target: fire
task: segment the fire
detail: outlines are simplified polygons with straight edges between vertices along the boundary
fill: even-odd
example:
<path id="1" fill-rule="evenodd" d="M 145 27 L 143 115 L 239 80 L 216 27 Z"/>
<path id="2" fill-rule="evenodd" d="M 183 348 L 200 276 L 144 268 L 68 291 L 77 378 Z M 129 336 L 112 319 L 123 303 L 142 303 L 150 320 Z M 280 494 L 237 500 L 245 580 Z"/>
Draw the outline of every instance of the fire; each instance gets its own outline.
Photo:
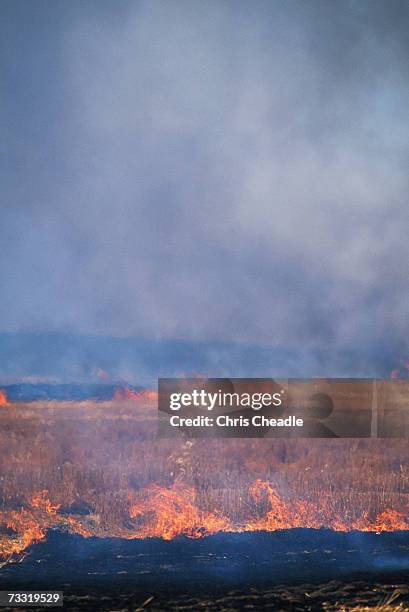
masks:
<path id="1" fill-rule="evenodd" d="M 249 523 L 245 526 L 244 531 L 271 531 L 294 528 L 331 529 L 335 531 L 358 531 L 377 532 L 403 530 L 409 530 L 409 522 L 405 517 L 405 513 L 389 509 L 379 512 L 372 521 L 365 512 L 358 520 L 343 520 L 334 514 L 329 497 L 323 496 L 319 503 L 300 501 L 289 503 L 284 501 L 269 483 L 257 479 L 250 488 L 250 494 L 256 502 L 261 502 L 265 496 L 270 504 L 270 508 L 264 516 L 255 521 Z"/>
<path id="2" fill-rule="evenodd" d="M 167 489 L 154 485 L 144 492 L 143 499 L 137 503 L 133 503 L 129 510 L 129 515 L 139 523 L 138 532 L 139 537 L 157 537 L 169 540 L 179 535 L 183 535 L 193 538 L 205 536 L 221 531 L 231 531 L 231 526 L 229 520 L 214 513 L 204 512 L 199 509 L 195 503 L 195 493 L 194 488 L 176 484 Z"/>
<path id="3" fill-rule="evenodd" d="M 157 391 L 153 390 L 145 389 L 147 390 L 136 391 L 129 387 L 115 389 L 114 398 L 115 401 L 121 401 L 132 400 L 137 402 L 148 401 L 157 401 Z"/>
<path id="4" fill-rule="evenodd" d="M 405 517 L 405 513 L 390 509 L 388 509 L 377 514 L 376 518 L 372 521 L 368 520 L 368 517 L 365 515 L 353 523 L 353 529 L 368 532 L 377 532 L 375 533 L 403 530 L 409 530 L 409 523 Z"/>
<path id="5" fill-rule="evenodd" d="M 6 563 L 15 560 L 20 561 L 24 559 L 26 548 L 45 539 L 49 528 L 67 530 L 85 537 L 92 537 L 92 532 L 88 530 L 75 518 L 59 514 L 60 505 L 51 503 L 48 490 L 41 490 L 33 495 L 28 502 L 27 507 L 19 510 L 5 511 L 0 512 L 0 525 L 15 533 L 10 536 L 0 536 L 0 567 Z"/>
<path id="6" fill-rule="evenodd" d="M 409 483 L 407 440 L 312 441 L 308 440 L 216 440 L 157 439 L 156 420 L 145 413 L 154 413 L 148 400 L 156 398 L 156 391 L 137 391 L 128 387 L 117 390 L 117 398 L 124 403 L 90 401 L 62 404 L 39 403 L 34 406 L 16 402 L 11 410 L 0 411 L 3 422 L 0 458 L 0 492 L 3 500 L 0 510 L 0 564 L 25 558 L 31 545 L 45 540 L 51 529 L 88 537 L 133 539 L 160 538 L 167 540 L 178 537 L 198 538 L 221 532 L 267 532 L 297 528 L 328 529 L 336 531 L 384 531 L 409 530 L 409 506 L 405 491 Z M 404 382 L 398 387 L 403 398 L 409 388 L 409 382 Z M 67 428 L 68 417 L 75 426 Z"/>
<path id="7" fill-rule="evenodd" d="M 34 508 L 42 510 L 46 512 L 47 514 L 52 516 L 57 514 L 58 509 L 59 510 L 60 506 L 59 504 L 53 505 L 48 497 L 48 490 L 42 490 L 33 495 L 30 501 L 30 505 Z"/>
<path id="8" fill-rule="evenodd" d="M 312 504 L 304 502 L 297 502 L 291 505 L 283 501 L 279 495 L 269 483 L 257 479 L 250 488 L 250 494 L 254 501 L 260 503 L 265 496 L 270 504 L 270 508 L 264 516 L 254 521 L 248 523 L 245 527 L 245 531 L 271 531 L 301 527 L 319 528 L 320 525 L 316 518 L 316 509 Z"/>
<path id="9" fill-rule="evenodd" d="M 221 531 L 232 531 L 229 520 L 214 513 L 206 512 L 199 509 L 195 502 L 195 492 L 193 488 L 176 484 L 168 489 L 154 485 L 143 491 L 143 496 L 139 502 L 131 501 L 127 515 L 135 522 L 132 530 L 119 524 L 112 524 L 107 531 L 100 527 L 98 519 L 92 520 L 59 514 L 60 505 L 52 503 L 48 497 L 48 490 L 43 490 L 33 495 L 28 503 L 28 507 L 20 510 L 0 513 L 0 524 L 13 531 L 15 535 L 0 537 L 0 557 L 3 561 L 0 566 L 12 560 L 20 560 L 24 558 L 24 552 L 28 547 L 45 539 L 48 529 L 59 529 L 78 534 L 84 537 L 103 536 L 121 537 L 127 539 L 137 539 L 157 537 L 169 540 L 181 535 L 193 538 L 203 537 Z"/>
<path id="10" fill-rule="evenodd" d="M 9 406 L 9 403 L 6 392 L 4 389 L 0 389 L 0 407 L 5 407 Z"/>
<path id="11" fill-rule="evenodd" d="M 32 496 L 28 503 L 28 508 L 22 508 L 18 511 L 2 512 L 0 515 L 0 524 L 2 523 L 16 534 L 12 537 L 0 539 L 0 557 L 7 560 L 13 557 L 17 557 L 26 550 L 29 546 L 42 540 L 46 537 L 46 532 L 55 522 L 57 512 L 59 505 L 53 505 L 48 498 L 48 490 L 42 490 Z"/>
<path id="12" fill-rule="evenodd" d="M 261 515 L 242 523 L 235 521 L 216 510 L 211 511 L 200 509 L 194 487 L 178 482 L 169 487 L 151 485 L 136 494 L 128 496 L 127 520 L 122 523 L 118 520 L 103 528 L 97 516 L 72 516 L 60 513 L 60 505 L 50 501 L 48 490 L 41 490 L 33 495 L 24 509 L 0 512 L 0 525 L 12 531 L 12 535 L 0 535 L 0 567 L 11 560 L 22 560 L 28 547 L 45 539 L 49 529 L 57 529 L 87 537 L 120 537 L 126 539 L 161 538 L 167 541 L 179 536 L 199 538 L 220 532 L 240 532 L 273 531 L 296 528 L 331 529 L 335 531 L 354 531 L 377 532 L 401 530 L 409 530 L 408 513 L 390 509 L 384 510 L 371 519 L 366 512 L 356 520 L 341 518 L 331 509 L 330 498 L 324 497 L 318 505 L 309 501 L 288 502 L 284 500 L 269 482 L 258 479 L 250 486 L 249 494 L 255 505 L 253 510 Z"/>

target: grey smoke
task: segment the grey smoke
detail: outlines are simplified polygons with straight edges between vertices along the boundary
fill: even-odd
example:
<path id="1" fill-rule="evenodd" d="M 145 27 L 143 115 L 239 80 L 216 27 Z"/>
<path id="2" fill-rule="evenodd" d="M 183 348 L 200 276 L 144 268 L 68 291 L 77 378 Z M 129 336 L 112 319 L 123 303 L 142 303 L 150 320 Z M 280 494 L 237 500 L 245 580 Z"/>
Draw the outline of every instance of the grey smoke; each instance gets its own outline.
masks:
<path id="1" fill-rule="evenodd" d="M 261 1 L 95 1 L 7 0 L 2 3 L 1 47 L 3 88 L 1 112 L 2 148 L 5 155 L 0 223 L 1 330 L 64 331 L 104 335 L 212 341 L 216 340 L 317 349 L 330 345 L 333 351 L 372 346 L 407 345 L 409 289 L 408 203 L 409 5 L 404 1 Z"/>

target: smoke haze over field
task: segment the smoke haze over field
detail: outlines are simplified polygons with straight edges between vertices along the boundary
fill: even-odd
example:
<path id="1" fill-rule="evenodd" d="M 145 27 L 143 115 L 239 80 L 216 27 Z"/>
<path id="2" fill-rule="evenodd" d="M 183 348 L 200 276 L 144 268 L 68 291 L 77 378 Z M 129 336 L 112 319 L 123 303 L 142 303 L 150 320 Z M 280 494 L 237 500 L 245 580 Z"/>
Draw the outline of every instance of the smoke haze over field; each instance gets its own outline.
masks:
<path id="1" fill-rule="evenodd" d="M 0 212 L 1 282 L 0 318 L 2 331 L 62 332 L 211 342 L 219 341 L 315 350 L 404 350 L 407 346 L 409 289 L 408 262 L 409 44 L 409 5 L 405 0 L 321 2 L 271 1 L 154 1 L 3 0 L 1 26 L 3 190 Z"/>

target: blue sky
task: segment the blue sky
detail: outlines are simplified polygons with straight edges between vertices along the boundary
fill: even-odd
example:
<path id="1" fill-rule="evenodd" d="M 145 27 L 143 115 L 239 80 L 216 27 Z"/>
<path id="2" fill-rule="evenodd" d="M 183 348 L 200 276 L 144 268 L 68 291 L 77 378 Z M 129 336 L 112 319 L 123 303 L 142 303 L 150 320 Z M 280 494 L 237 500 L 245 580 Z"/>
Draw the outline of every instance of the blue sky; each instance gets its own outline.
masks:
<path id="1" fill-rule="evenodd" d="M 236 342 L 313 350 L 406 346 L 409 296 L 408 253 L 408 127 L 409 91 L 408 57 L 409 5 L 404 1 L 339 2 L 255 1 L 153 1 L 2 0 L 0 35 L 2 195 L 0 207 L 1 278 L 0 331 L 52 331 L 159 339 Z"/>

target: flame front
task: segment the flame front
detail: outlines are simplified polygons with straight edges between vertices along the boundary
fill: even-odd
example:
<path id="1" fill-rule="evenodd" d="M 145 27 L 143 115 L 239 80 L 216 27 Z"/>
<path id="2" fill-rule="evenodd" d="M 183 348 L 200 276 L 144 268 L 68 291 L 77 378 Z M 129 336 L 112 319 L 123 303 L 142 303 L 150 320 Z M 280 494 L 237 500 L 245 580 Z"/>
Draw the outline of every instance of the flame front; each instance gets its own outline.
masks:
<path id="1" fill-rule="evenodd" d="M 358 520 L 340 520 L 331 509 L 330 500 L 325 498 L 318 504 L 302 501 L 289 503 L 282 498 L 269 482 L 258 479 L 250 487 L 249 494 L 255 505 L 253 509 L 256 513 L 267 504 L 267 510 L 260 516 L 241 524 L 217 511 L 210 512 L 203 510 L 197 505 L 195 489 L 177 482 L 170 487 L 150 486 L 140 492 L 136 498 L 130 498 L 127 513 L 131 521 L 132 526 L 118 522 L 110 524 L 108 528 L 101 527 L 100 521 L 95 517 L 68 516 L 60 512 L 60 506 L 49 499 L 47 490 L 42 490 L 32 496 L 25 509 L 0 512 L 0 525 L 14 533 L 0 537 L 0 557 L 3 563 L 24 558 L 24 552 L 31 545 L 45 539 L 48 529 L 58 529 L 88 537 L 120 537 L 126 539 L 159 538 L 167 540 L 180 536 L 199 538 L 220 532 L 238 532 L 273 531 L 296 528 L 331 529 L 335 531 L 348 531 L 385 532 L 399 530 L 409 530 L 407 512 L 389 509 L 381 512 L 371 519 L 364 513 Z"/>

